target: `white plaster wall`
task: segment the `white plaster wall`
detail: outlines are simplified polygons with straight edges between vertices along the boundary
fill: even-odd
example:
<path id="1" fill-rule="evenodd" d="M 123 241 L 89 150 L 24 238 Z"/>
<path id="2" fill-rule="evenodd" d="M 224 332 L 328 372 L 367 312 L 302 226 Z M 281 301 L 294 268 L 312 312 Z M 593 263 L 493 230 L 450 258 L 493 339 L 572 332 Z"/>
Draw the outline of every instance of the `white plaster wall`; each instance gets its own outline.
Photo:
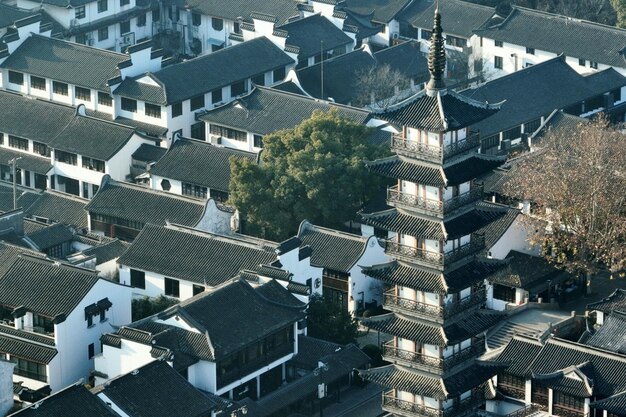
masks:
<path id="1" fill-rule="evenodd" d="M 128 373 L 155 360 L 150 354 L 151 346 L 146 345 L 122 339 L 120 348 L 103 345 L 103 350 L 101 355 L 97 355 L 95 359 L 95 369 L 100 373 L 107 375 L 107 378 L 96 377 L 96 385 L 102 384 L 108 380 Z"/>
<path id="2" fill-rule="evenodd" d="M 200 361 L 188 368 L 188 381 L 195 387 L 204 391 L 213 393 L 217 392 L 216 377 L 216 363 L 205 361 Z"/>
<path id="3" fill-rule="evenodd" d="M 132 154 L 143 144 L 154 145 L 154 141 L 145 139 L 135 133 L 128 141 L 105 165 L 105 173 L 109 174 L 112 179 L 119 181 L 126 181 L 126 176 L 130 174 L 130 166 L 132 162 Z M 95 184 L 100 184 L 101 180 L 100 177 L 100 182 L 96 182 Z"/>
<path id="4" fill-rule="evenodd" d="M 370 236 L 365 245 L 365 249 L 363 253 L 349 272 L 350 277 L 349 281 L 348 296 L 357 301 L 361 299 L 360 292 L 364 292 L 364 302 L 369 302 L 375 301 L 380 305 L 382 301 L 383 286 L 381 281 L 369 277 L 362 272 L 362 268 L 378 264 L 389 262 L 391 258 L 385 254 L 384 249 L 379 243 L 376 237 Z M 354 303 L 348 303 L 349 310 L 352 314 L 354 307 Z"/>
<path id="5" fill-rule="evenodd" d="M 222 210 L 218 208 L 214 199 L 209 198 L 206 203 L 205 209 L 202 217 L 194 227 L 195 229 L 207 232 L 216 233 L 226 235 L 232 234 L 234 223 L 238 225 L 238 221 L 234 221 L 233 217 L 238 218 L 238 214 Z"/>
<path id="6" fill-rule="evenodd" d="M 132 288 L 132 293 L 134 297 L 141 297 L 145 296 L 153 298 L 157 297 L 161 295 L 165 295 L 165 276 L 154 272 L 145 271 L 145 289 L 137 288 Z M 197 284 L 190 281 L 178 279 L 177 277 L 169 276 L 167 278 L 175 279 L 179 281 L 179 295 L 176 299 L 183 301 L 193 296 L 193 285 L 203 285 L 201 284 Z M 130 286 L 130 268 L 120 264 L 120 283 Z"/>
<path id="7" fill-rule="evenodd" d="M 13 407 L 13 379 L 12 377 L 13 373 L 14 363 L 8 361 L 0 360 L 0 416 L 4 416 L 8 414 L 9 410 Z"/>
<path id="8" fill-rule="evenodd" d="M 538 256 L 540 252 L 540 248 L 539 245 L 532 245 L 529 239 L 533 236 L 534 232 L 533 227 L 539 227 L 525 221 L 521 214 L 520 214 L 498 241 L 493 244 L 489 249 L 489 253 L 492 258 L 499 259 L 504 259 L 512 249 L 530 255 Z"/>
<path id="9" fill-rule="evenodd" d="M 322 279 L 323 268 L 310 265 L 310 257 L 307 258 L 300 261 L 298 258 L 299 249 L 297 247 L 296 249 L 278 256 L 279 261 L 282 265 L 282 269 L 289 271 L 293 274 L 292 281 L 305 285 L 310 277 L 312 283 L 311 294 L 322 295 L 323 285 L 323 277 Z M 315 284 L 316 279 L 320 279 L 321 285 L 315 289 Z"/>

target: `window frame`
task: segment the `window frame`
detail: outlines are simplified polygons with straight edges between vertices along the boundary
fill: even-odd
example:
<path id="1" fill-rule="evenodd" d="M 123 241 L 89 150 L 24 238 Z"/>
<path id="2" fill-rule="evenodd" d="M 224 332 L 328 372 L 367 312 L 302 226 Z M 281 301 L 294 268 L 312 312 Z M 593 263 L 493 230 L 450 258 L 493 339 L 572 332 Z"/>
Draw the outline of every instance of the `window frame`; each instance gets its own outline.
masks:
<path id="1" fill-rule="evenodd" d="M 528 54 L 535 55 L 535 48 L 530 47 L 526 47 L 526 53 Z"/>
<path id="2" fill-rule="evenodd" d="M 494 56 L 494 68 L 497 69 L 503 69 L 503 61 L 504 63 L 503 57 L 498 56 Z"/>
<path id="3" fill-rule="evenodd" d="M 200 94 L 189 99 L 190 105 L 190 111 L 194 111 L 205 107 L 205 94 Z"/>
<path id="4" fill-rule="evenodd" d="M 42 77 L 31 75 L 30 78 L 30 85 L 31 89 L 34 89 L 42 91 L 46 91 L 47 89 L 46 83 L 46 79 Z"/>
<path id="5" fill-rule="evenodd" d="M 53 93 L 58 95 L 67 96 L 69 95 L 69 86 L 67 83 L 63 83 L 58 81 L 52 81 L 52 85 Z"/>
<path id="6" fill-rule="evenodd" d="M 98 41 L 100 42 L 108 39 L 109 35 L 108 25 L 99 29 L 98 30 Z"/>
<path id="7" fill-rule="evenodd" d="M 105 171 L 105 161 L 104 161 L 94 158 L 83 156 L 81 158 L 81 162 L 82 168 L 87 169 L 93 171 L 104 173 Z"/>
<path id="8" fill-rule="evenodd" d="M 180 298 L 180 281 L 176 279 L 172 278 L 165 277 L 164 280 L 164 294 L 167 296 L 171 297 Z"/>
<path id="9" fill-rule="evenodd" d="M 113 99 L 111 95 L 107 93 L 99 91 L 98 92 L 97 96 L 98 104 L 101 105 L 109 107 L 112 107 L 113 103 Z"/>
<path id="10" fill-rule="evenodd" d="M 121 110 L 122 110 L 133 113 L 137 113 L 137 100 L 128 98 L 126 97 L 121 97 L 120 105 Z"/>
<path id="11" fill-rule="evenodd" d="M 98 0 L 97 3 L 97 11 L 98 13 L 102 13 L 108 11 L 108 0 Z"/>
<path id="12" fill-rule="evenodd" d="M 24 73 L 16 71 L 9 70 L 8 73 L 8 82 L 12 84 L 20 85 L 24 86 Z M 19 79 L 19 82 L 15 82 L 18 81 Z M 17 81 L 16 79 L 17 76 Z"/>
<path id="13" fill-rule="evenodd" d="M 78 86 L 74 86 L 74 92 L 75 98 L 82 101 L 91 102 L 91 90 L 83 87 Z"/>
<path id="14" fill-rule="evenodd" d="M 75 7 L 74 11 L 74 15 L 75 19 L 82 19 L 86 17 L 86 10 L 85 5 L 81 5 L 83 6 L 79 6 Z"/>
<path id="15" fill-rule="evenodd" d="M 494 40 L 494 46 L 496 47 L 500 47 L 501 49 L 504 45 L 504 42 L 500 40 Z"/>
<path id="16" fill-rule="evenodd" d="M 160 119 L 161 119 L 162 109 L 160 105 L 157 105 L 149 103 L 144 103 L 144 112 L 146 116 L 155 118 Z"/>
<path id="17" fill-rule="evenodd" d="M 177 103 L 172 104 L 171 108 L 172 118 L 175 118 L 181 116 L 183 113 L 183 103 L 181 102 Z"/>
<path id="18" fill-rule="evenodd" d="M 130 286 L 134 288 L 145 289 L 145 271 L 138 270 L 130 268 Z"/>

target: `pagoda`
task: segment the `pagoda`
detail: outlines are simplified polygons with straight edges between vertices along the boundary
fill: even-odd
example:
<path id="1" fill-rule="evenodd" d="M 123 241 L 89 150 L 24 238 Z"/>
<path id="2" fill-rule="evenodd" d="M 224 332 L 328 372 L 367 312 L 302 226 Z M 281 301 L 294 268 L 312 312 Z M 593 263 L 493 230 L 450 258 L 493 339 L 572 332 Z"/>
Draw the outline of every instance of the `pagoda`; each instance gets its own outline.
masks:
<path id="1" fill-rule="evenodd" d="M 390 388 L 383 395 L 383 409 L 393 415 L 411 417 L 457 417 L 470 415 L 485 402 L 485 392 L 494 392 L 490 380 L 499 370 L 493 363 L 477 359 L 485 352 L 485 332 L 499 321 L 503 315 L 482 308 L 486 304 L 485 278 L 499 268 L 499 263 L 485 259 L 485 231 L 507 212 L 507 208 L 482 201 L 483 186 L 474 179 L 502 164 L 505 158 L 478 153 L 480 142 L 478 132 L 470 131 L 471 126 L 498 112 L 499 105 L 478 102 L 446 88 L 443 77 L 447 65 L 440 13 L 436 9 L 428 60 L 430 79 L 423 90 L 405 100 L 384 109 L 373 109 L 377 117 L 387 121 L 399 132 L 393 136 L 391 146 L 396 155 L 366 163 L 371 171 L 397 180 L 397 184 L 387 189 L 387 210 L 361 215 L 365 224 L 387 231 L 386 252 L 394 258 L 392 262 L 365 268 L 365 274 L 383 281 L 388 289 L 383 294 L 383 306 L 389 313 L 361 320 L 368 328 L 393 335 L 393 339 L 382 346 L 382 356 L 390 365 L 359 372 L 363 378 Z"/>

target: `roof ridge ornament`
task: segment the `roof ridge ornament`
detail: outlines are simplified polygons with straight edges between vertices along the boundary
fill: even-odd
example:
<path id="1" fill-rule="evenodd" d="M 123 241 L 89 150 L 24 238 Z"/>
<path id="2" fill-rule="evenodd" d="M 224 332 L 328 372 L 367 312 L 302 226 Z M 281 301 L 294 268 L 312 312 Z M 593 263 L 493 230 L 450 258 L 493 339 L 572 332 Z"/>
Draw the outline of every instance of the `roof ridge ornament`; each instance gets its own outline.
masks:
<path id="1" fill-rule="evenodd" d="M 435 12 L 428 59 L 428 68 L 430 75 L 430 79 L 426 86 L 427 93 L 430 97 L 437 90 L 445 89 L 445 84 L 443 80 L 443 76 L 446 66 L 445 42 L 442 33 L 441 18 L 438 1 Z"/>

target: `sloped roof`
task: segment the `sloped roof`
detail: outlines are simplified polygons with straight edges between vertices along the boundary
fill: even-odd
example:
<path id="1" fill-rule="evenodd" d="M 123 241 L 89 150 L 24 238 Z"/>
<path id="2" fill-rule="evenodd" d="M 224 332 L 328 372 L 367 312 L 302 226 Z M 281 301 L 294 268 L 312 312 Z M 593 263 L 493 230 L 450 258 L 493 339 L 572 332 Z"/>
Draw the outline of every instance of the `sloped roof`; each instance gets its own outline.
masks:
<path id="1" fill-rule="evenodd" d="M 13 244 L 5 242 L 0 242 L 0 277 L 4 276 L 16 260 L 19 259 L 19 255 L 24 254 L 24 253 L 33 256 L 37 256 L 43 258 L 45 257 L 45 254 L 20 246 Z"/>
<path id="2" fill-rule="evenodd" d="M 105 403 L 96 396 L 92 394 L 81 384 L 77 384 L 69 387 L 41 400 L 36 403 L 17 412 L 11 416 L 26 417 L 57 417 L 61 416 L 86 417 L 113 417 L 118 416 Z"/>
<path id="3" fill-rule="evenodd" d="M 218 17 L 230 20 L 236 21 L 239 16 L 248 21 L 251 14 L 254 12 L 275 16 L 279 24 L 286 21 L 289 18 L 298 14 L 297 9 L 297 5 L 304 2 L 295 0 L 214 0 L 209 2 L 201 0 L 186 0 L 185 5 L 191 9 L 205 15 Z"/>
<path id="4" fill-rule="evenodd" d="M 0 28 L 5 28 L 14 24 L 15 21 L 23 19 L 38 14 L 37 12 L 30 11 L 6 4 L 0 3 Z"/>
<path id="5" fill-rule="evenodd" d="M 408 0 L 347 0 L 341 3 L 342 9 L 352 14 L 369 17 L 372 21 L 380 23 L 388 23 L 396 17 L 397 15 L 409 2 Z"/>
<path id="6" fill-rule="evenodd" d="M 54 338 L 44 336 L 20 330 L 17 330 L 10 326 L 0 325 L 0 352 L 10 354 L 12 357 L 24 359 L 40 363 L 46 364 L 50 363 L 57 353 L 54 342 Z"/>
<path id="7" fill-rule="evenodd" d="M 50 158 L 36 156 L 31 154 L 13 150 L 8 148 L 2 147 L 0 150 L 0 164 L 10 166 L 11 164 L 11 160 L 15 158 L 21 158 L 15 162 L 17 168 L 45 175 L 52 169 Z"/>
<path id="8" fill-rule="evenodd" d="M 555 267 L 549 264 L 545 258 L 534 256 L 511 250 L 504 260 L 506 260 L 505 267 L 489 277 L 488 281 L 512 287 L 521 288 L 537 292 L 536 286 L 547 288 L 547 282 L 552 281 L 553 285 L 557 284 L 569 276 L 566 272 Z"/>
<path id="9" fill-rule="evenodd" d="M 533 381 L 540 386 L 548 387 L 560 392 L 580 398 L 591 397 L 594 393 L 594 385 L 593 378 L 594 374 L 593 367 L 590 362 L 585 362 L 581 364 L 572 366 L 565 369 L 545 375 L 534 375 Z"/>
<path id="10" fill-rule="evenodd" d="M 446 0 L 437 4 L 436 2 L 414 2 L 404 11 L 399 15 L 399 20 L 403 20 L 408 22 L 415 27 L 430 30 L 432 27 L 435 7 L 439 6 L 439 10 L 442 16 L 442 24 L 445 33 L 464 38 L 470 38 L 474 30 L 479 27 L 495 14 L 495 8 L 464 1 L 456 0 Z"/>
<path id="11" fill-rule="evenodd" d="M 618 415 L 623 412 L 626 408 L 626 390 L 610 397 L 597 401 L 590 403 L 590 406 L 595 409 L 608 411 L 609 413 L 613 413 Z"/>
<path id="12" fill-rule="evenodd" d="M 51 190 L 47 190 L 38 195 L 37 199 L 25 208 L 24 212 L 25 216 L 46 218 L 52 221 L 81 228 L 87 228 L 87 213 L 85 207 L 89 200 L 73 195 Z"/>
<path id="13" fill-rule="evenodd" d="M 167 151 L 167 149 L 162 147 L 147 144 L 143 143 L 132 155 L 132 158 L 137 160 L 142 161 L 149 163 L 158 161 Z"/>
<path id="14" fill-rule="evenodd" d="M 604 323 L 590 338 L 586 340 L 585 344 L 609 351 L 622 354 L 626 354 L 626 313 L 622 313 L 614 310 L 611 314 L 604 318 Z"/>
<path id="15" fill-rule="evenodd" d="M 58 223 L 27 234 L 27 236 L 40 250 L 45 250 L 62 243 L 69 242 L 73 239 L 74 233 L 70 228 L 62 224 Z"/>
<path id="16" fill-rule="evenodd" d="M 295 46 L 299 48 L 298 59 L 305 59 L 312 57 L 320 53 L 322 45 L 325 50 L 333 50 L 339 47 L 352 44 L 353 40 L 345 33 L 325 17 L 320 14 L 316 14 L 307 17 L 290 21 L 283 25 L 276 27 L 276 29 L 288 31 L 288 35 L 286 44 Z"/>
<path id="17" fill-rule="evenodd" d="M 596 302 L 588 304 L 586 308 L 589 311 L 597 310 L 608 314 L 614 311 L 626 312 L 626 290 L 621 289 L 617 289 L 608 297 Z"/>
<path id="18" fill-rule="evenodd" d="M 83 254 L 87 256 L 95 256 L 97 265 L 99 265 L 114 259 L 118 258 L 129 248 L 129 244 L 125 242 L 121 241 L 117 239 L 113 239 L 113 240 L 94 246 L 83 251 Z"/>
<path id="19" fill-rule="evenodd" d="M 501 352 L 497 356 L 495 360 L 509 366 L 506 369 L 506 373 L 520 377 L 531 377 L 528 368 L 543 347 L 540 341 L 526 337 L 514 335 Z"/>

